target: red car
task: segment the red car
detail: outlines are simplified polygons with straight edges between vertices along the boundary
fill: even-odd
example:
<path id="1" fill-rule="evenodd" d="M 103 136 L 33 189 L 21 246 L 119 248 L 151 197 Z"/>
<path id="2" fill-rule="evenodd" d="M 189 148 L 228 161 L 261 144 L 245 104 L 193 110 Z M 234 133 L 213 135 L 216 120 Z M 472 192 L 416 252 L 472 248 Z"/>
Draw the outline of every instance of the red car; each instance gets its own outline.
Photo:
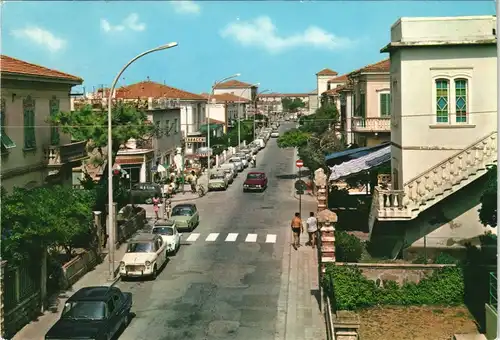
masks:
<path id="1" fill-rule="evenodd" d="M 263 192 L 267 187 L 268 183 L 267 175 L 263 172 L 249 172 L 243 184 L 243 192 L 252 191 L 259 191 Z"/>

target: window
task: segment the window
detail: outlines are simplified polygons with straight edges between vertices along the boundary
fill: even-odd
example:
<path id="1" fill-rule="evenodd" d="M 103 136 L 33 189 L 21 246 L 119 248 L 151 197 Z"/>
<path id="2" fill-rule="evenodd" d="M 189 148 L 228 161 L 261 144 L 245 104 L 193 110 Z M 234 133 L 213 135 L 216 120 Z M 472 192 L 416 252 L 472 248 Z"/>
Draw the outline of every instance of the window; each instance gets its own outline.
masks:
<path id="1" fill-rule="evenodd" d="M 447 123 L 449 114 L 449 81 L 445 79 L 438 79 L 435 84 L 436 86 L 436 123 Z"/>
<path id="2" fill-rule="evenodd" d="M 54 95 L 51 100 L 49 102 L 49 108 L 50 116 L 52 117 L 58 114 L 59 112 L 59 101 Z M 51 145 L 59 145 L 60 141 L 60 137 L 58 129 L 58 127 L 54 125 L 51 126 L 50 135 Z"/>
<path id="3" fill-rule="evenodd" d="M 1 99 L 0 116 L 1 121 L 0 124 L 1 129 L 0 131 L 2 148 L 8 149 L 13 148 L 16 146 L 14 142 L 10 139 L 6 133 L 6 103 L 4 98 Z"/>
<path id="4" fill-rule="evenodd" d="M 357 108 L 355 114 L 356 112 L 355 116 L 361 117 L 365 117 L 365 101 L 366 97 L 364 93 L 361 93 L 359 96 L 359 104 Z"/>
<path id="5" fill-rule="evenodd" d="M 391 112 L 391 104 L 390 102 L 391 98 L 389 93 L 381 93 L 380 96 L 380 115 L 383 116 L 390 116 Z"/>
<path id="6" fill-rule="evenodd" d="M 115 310 L 115 305 L 113 300 L 108 300 L 107 304 L 107 308 L 108 316 L 113 314 L 113 313 Z"/>
<path id="7" fill-rule="evenodd" d="M 36 148 L 35 122 L 35 100 L 30 97 L 32 96 L 27 96 L 23 101 L 24 123 L 24 149 L 32 149 Z"/>
<path id="8" fill-rule="evenodd" d="M 165 124 L 166 135 L 170 135 L 170 131 L 169 120 L 167 120 L 166 119 Z"/>
<path id="9" fill-rule="evenodd" d="M 179 132 L 178 119 L 174 119 L 174 133 L 178 133 Z"/>
<path id="10" fill-rule="evenodd" d="M 456 123 L 466 123 L 467 121 L 467 79 L 456 79 L 455 82 L 455 97 L 456 119 Z"/>

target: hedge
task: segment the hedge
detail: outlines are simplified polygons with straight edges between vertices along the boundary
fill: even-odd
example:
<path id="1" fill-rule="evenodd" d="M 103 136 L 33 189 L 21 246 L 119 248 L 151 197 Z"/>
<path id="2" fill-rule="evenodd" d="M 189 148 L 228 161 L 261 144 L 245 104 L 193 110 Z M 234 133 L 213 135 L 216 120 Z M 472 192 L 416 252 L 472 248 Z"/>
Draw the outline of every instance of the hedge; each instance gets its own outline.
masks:
<path id="1" fill-rule="evenodd" d="M 446 267 L 435 271 L 429 276 L 416 283 L 408 282 L 401 285 L 393 281 L 376 282 L 365 277 L 359 268 L 352 266 L 342 266 L 328 265 L 322 283 L 325 290 L 335 302 L 336 310 L 352 310 L 379 305 L 458 305 L 464 303 L 464 280 L 461 267 Z"/>

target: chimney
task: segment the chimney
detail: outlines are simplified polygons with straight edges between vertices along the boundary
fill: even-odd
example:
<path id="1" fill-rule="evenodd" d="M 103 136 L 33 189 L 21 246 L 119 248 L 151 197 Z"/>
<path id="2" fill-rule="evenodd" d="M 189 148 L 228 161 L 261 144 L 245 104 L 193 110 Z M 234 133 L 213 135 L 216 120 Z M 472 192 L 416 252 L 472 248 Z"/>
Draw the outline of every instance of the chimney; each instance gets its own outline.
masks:
<path id="1" fill-rule="evenodd" d="M 149 82 L 150 81 L 150 77 L 148 75 L 147 77 L 147 81 Z"/>

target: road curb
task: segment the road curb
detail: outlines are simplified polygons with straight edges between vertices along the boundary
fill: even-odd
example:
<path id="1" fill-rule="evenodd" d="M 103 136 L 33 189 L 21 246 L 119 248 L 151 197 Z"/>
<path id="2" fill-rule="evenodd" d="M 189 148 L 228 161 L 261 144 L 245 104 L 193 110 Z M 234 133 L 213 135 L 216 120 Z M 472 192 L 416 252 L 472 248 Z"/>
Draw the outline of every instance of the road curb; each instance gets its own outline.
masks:
<path id="1" fill-rule="evenodd" d="M 275 340 L 285 340 L 287 331 L 288 305 L 290 286 L 291 258 L 291 232 L 287 230 L 286 235 L 286 240 L 283 253 L 282 268 L 281 278 L 280 289 L 278 300 L 278 304 L 276 321 L 275 332 Z"/>

